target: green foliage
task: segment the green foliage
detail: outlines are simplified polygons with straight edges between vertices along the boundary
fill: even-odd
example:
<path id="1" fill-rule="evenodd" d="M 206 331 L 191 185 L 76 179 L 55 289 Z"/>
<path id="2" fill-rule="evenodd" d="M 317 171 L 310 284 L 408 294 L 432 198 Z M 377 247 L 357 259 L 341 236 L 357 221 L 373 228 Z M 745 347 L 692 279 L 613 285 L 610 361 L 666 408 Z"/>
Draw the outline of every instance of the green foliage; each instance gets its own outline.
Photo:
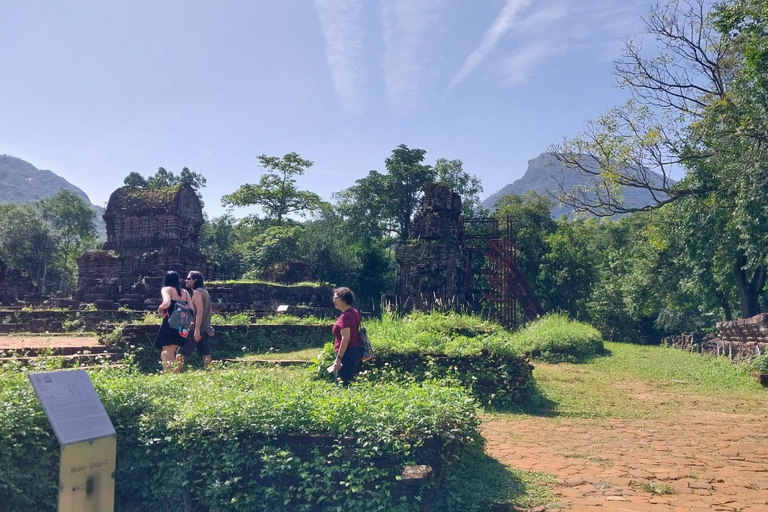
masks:
<path id="1" fill-rule="evenodd" d="M 56 249 L 56 239 L 52 229 L 45 221 L 33 204 L 1 203 L 0 208 L 0 255 L 8 267 L 17 267 L 23 269 L 29 277 L 35 280 L 40 288 L 44 288 L 44 275 L 54 256 Z"/>
<path id="2" fill-rule="evenodd" d="M 517 253 L 516 264 L 531 287 L 535 296 L 545 297 L 551 294 L 550 290 L 545 289 L 538 283 L 539 266 L 548 250 L 546 238 L 557 230 L 557 225 L 551 217 L 551 210 L 554 205 L 554 201 L 533 191 L 529 191 L 522 195 L 510 194 L 503 196 L 497 201 L 494 216 L 501 221 L 503 226 L 508 222 L 511 228 Z"/>
<path id="3" fill-rule="evenodd" d="M 185 183 L 191 186 L 192 189 L 199 193 L 200 189 L 205 187 L 207 180 L 202 174 L 192 171 L 185 166 L 178 176 L 162 167 L 159 167 L 156 173 L 148 178 L 144 178 L 138 172 L 131 172 L 124 180 L 125 185 L 139 188 L 156 189 L 171 187 Z"/>
<path id="4" fill-rule="evenodd" d="M 286 381 L 265 371 L 242 368 L 224 371 L 194 372 L 178 375 L 145 376 L 128 371 L 103 370 L 91 373 L 91 378 L 117 432 L 116 510 L 146 510 L 162 504 L 163 510 L 251 511 L 258 510 L 418 510 L 420 500 L 433 491 L 430 487 L 407 489 L 396 478 L 405 465 L 423 463 L 439 468 L 453 460 L 451 455 L 478 438 L 478 422 L 473 401 L 458 389 L 427 383 L 419 385 L 356 385 L 348 389 L 297 379 Z M 5 447 L 0 454 L 0 487 L 3 491 L 3 506 L 18 511 L 54 511 L 57 495 L 58 450 L 40 405 L 23 372 L 2 372 L 0 391 L 0 439 Z"/>
<path id="5" fill-rule="evenodd" d="M 745 371 L 749 373 L 757 373 L 768 374 L 768 354 L 760 354 L 740 361 L 739 366 L 741 368 Z"/>
<path id="6" fill-rule="evenodd" d="M 472 218 L 487 215 L 487 211 L 482 208 L 479 195 L 483 190 L 480 180 L 476 176 L 468 174 L 463 168 L 463 162 L 457 159 L 449 160 L 440 157 L 435 164 L 434 169 L 436 182 L 448 187 L 454 192 L 459 194 L 462 204 L 462 213 L 465 218 Z"/>
<path id="7" fill-rule="evenodd" d="M 232 215 L 226 214 L 212 219 L 206 219 L 201 227 L 199 243 L 200 250 L 206 257 L 208 261 L 218 265 L 220 270 L 220 278 L 225 279 L 239 278 L 244 270 L 243 253 L 237 248 L 238 238 L 236 229 L 238 222 Z"/>
<path id="8" fill-rule="evenodd" d="M 580 322 L 570 320 L 567 316 L 560 314 L 551 314 L 530 323 L 523 329 L 513 334 L 511 344 L 523 353 L 535 359 L 539 359 L 549 362 L 583 362 L 595 357 L 603 355 L 605 351 L 601 335 L 595 328 Z"/>
<path id="9" fill-rule="evenodd" d="M 422 188 L 425 184 L 434 182 L 436 174 L 431 166 L 422 164 L 426 151 L 421 149 L 409 149 L 406 145 L 402 144 L 393 150 L 391 156 L 384 161 L 388 174 L 382 174 L 377 171 L 370 171 L 367 177 L 357 180 L 355 185 L 336 195 L 340 200 L 339 208 L 343 215 L 350 220 L 350 227 L 363 238 L 375 238 L 395 236 L 402 242 L 407 238 L 412 216 L 418 204 Z"/>
<path id="10" fill-rule="evenodd" d="M 231 324 L 227 318 L 219 317 L 215 320 L 223 320 L 228 327 L 217 327 L 216 332 L 211 341 L 212 351 L 214 359 L 235 359 L 247 354 L 258 354 L 280 352 L 288 352 L 310 348 L 321 347 L 331 336 L 329 322 L 324 323 L 316 320 L 308 320 L 287 325 L 276 326 L 264 323 L 254 324 L 249 321 L 243 324 Z M 127 355 L 134 361 L 138 369 L 143 372 L 155 372 L 160 370 L 160 351 L 153 346 L 158 329 L 157 325 L 127 325 L 123 323 L 110 332 L 100 334 L 100 340 L 109 350 Z M 196 355 L 190 359 L 191 366 L 197 366 L 198 360 Z M 130 331 L 130 335 L 124 337 L 124 330 Z M 263 319 L 259 322 L 268 322 Z M 218 326 L 222 324 L 213 323 Z"/>
<path id="11" fill-rule="evenodd" d="M 377 357 L 371 361 L 364 363 L 359 379 L 368 382 L 419 382 L 438 379 L 463 387 L 483 405 L 490 408 L 505 409 L 525 403 L 530 397 L 532 389 L 531 367 L 511 342 L 512 334 L 497 324 L 489 323 L 476 316 L 434 312 L 430 314 L 412 313 L 401 319 L 388 313 L 379 320 L 369 320 L 364 322 Z M 333 345 L 328 343 L 310 372 L 324 379 L 333 379 L 324 369 L 334 360 Z"/>
<path id="12" fill-rule="evenodd" d="M 245 184 L 232 194 L 225 195 L 222 199 L 222 205 L 241 206 L 249 206 L 253 205 L 261 207 L 267 219 L 273 221 L 278 225 L 282 224 L 285 217 L 291 214 L 295 214 L 303 217 L 319 209 L 323 203 L 320 197 L 312 192 L 299 190 L 296 186 L 296 181 L 295 177 L 303 175 L 314 162 L 301 158 L 296 152 L 291 152 L 280 158 L 261 154 L 258 159 L 265 172 L 261 177 L 258 184 Z"/>

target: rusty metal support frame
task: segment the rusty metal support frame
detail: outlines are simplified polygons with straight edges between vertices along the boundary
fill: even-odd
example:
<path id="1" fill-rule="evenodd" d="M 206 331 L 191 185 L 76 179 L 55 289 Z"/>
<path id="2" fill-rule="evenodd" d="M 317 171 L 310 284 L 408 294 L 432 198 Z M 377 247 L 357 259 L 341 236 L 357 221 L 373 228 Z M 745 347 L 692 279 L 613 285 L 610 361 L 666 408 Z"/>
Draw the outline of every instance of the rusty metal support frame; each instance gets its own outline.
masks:
<path id="1" fill-rule="evenodd" d="M 510 328 L 516 328 L 519 324 L 520 311 L 529 319 L 534 319 L 543 314 L 543 310 L 517 266 L 516 249 L 510 220 L 506 219 L 503 234 L 500 234 L 498 219 L 493 218 L 464 220 L 464 239 L 466 258 L 467 296 L 474 298 L 474 310 L 482 309 L 481 299 L 485 302 L 490 318 Z"/>

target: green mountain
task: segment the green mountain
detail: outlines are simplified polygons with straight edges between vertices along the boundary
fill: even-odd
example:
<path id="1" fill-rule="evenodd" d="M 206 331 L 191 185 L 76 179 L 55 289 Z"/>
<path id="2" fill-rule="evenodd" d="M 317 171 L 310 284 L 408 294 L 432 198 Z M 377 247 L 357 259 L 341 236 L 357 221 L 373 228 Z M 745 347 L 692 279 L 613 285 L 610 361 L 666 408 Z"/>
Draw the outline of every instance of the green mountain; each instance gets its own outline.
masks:
<path id="1" fill-rule="evenodd" d="M 494 212 L 497 200 L 504 195 L 513 194 L 521 195 L 530 190 L 537 192 L 543 196 L 555 198 L 558 193 L 560 180 L 569 191 L 575 187 L 588 185 L 588 179 L 569 169 L 553 156 L 547 153 L 543 153 L 528 162 L 528 167 L 523 177 L 509 184 L 482 201 L 482 206 Z M 651 205 L 653 201 L 649 192 L 643 190 L 626 188 L 622 193 L 626 205 L 640 206 Z M 570 208 L 558 203 L 552 210 L 552 218 L 558 218 L 564 215 L 572 218 L 575 214 Z M 662 177 L 658 177 L 659 183 Z"/>
<path id="2" fill-rule="evenodd" d="M 21 203 L 38 200 L 47 197 L 55 196 L 62 189 L 72 190 L 88 204 L 89 204 L 96 214 L 96 226 L 99 237 L 106 238 L 105 224 L 102 218 L 104 211 L 102 207 L 92 204 L 87 194 L 77 187 L 51 171 L 38 169 L 31 164 L 21 159 L 8 155 L 0 155 L 0 203 Z"/>

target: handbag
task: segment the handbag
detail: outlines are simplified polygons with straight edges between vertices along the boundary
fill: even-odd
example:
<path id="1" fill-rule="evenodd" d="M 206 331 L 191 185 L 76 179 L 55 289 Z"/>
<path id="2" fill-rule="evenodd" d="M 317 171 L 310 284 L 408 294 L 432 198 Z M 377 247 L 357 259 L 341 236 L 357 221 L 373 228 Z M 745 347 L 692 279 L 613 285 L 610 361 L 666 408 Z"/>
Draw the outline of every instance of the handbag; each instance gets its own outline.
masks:
<path id="1" fill-rule="evenodd" d="M 359 325 L 358 334 L 362 351 L 362 361 L 368 361 L 373 359 L 375 355 L 368 337 L 366 328 Z"/>

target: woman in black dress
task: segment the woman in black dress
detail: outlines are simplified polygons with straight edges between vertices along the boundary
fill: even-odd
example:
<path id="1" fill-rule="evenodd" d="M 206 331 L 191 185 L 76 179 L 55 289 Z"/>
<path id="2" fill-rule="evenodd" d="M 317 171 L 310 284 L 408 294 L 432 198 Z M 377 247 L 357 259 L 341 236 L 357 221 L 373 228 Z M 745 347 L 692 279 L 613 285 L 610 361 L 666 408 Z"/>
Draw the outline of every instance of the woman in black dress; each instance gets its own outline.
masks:
<path id="1" fill-rule="evenodd" d="M 186 340 L 177 330 L 170 327 L 168 322 L 170 314 L 173 310 L 177 301 L 186 301 L 191 307 L 191 298 L 187 290 L 180 287 L 180 280 L 177 271 L 168 271 L 164 278 L 163 286 L 161 290 L 162 302 L 158 308 L 158 313 L 163 316 L 163 320 L 155 341 L 155 347 L 161 349 L 161 359 L 164 371 L 169 371 L 173 370 L 173 365 L 176 358 L 176 351 L 178 347 L 186 344 Z"/>

